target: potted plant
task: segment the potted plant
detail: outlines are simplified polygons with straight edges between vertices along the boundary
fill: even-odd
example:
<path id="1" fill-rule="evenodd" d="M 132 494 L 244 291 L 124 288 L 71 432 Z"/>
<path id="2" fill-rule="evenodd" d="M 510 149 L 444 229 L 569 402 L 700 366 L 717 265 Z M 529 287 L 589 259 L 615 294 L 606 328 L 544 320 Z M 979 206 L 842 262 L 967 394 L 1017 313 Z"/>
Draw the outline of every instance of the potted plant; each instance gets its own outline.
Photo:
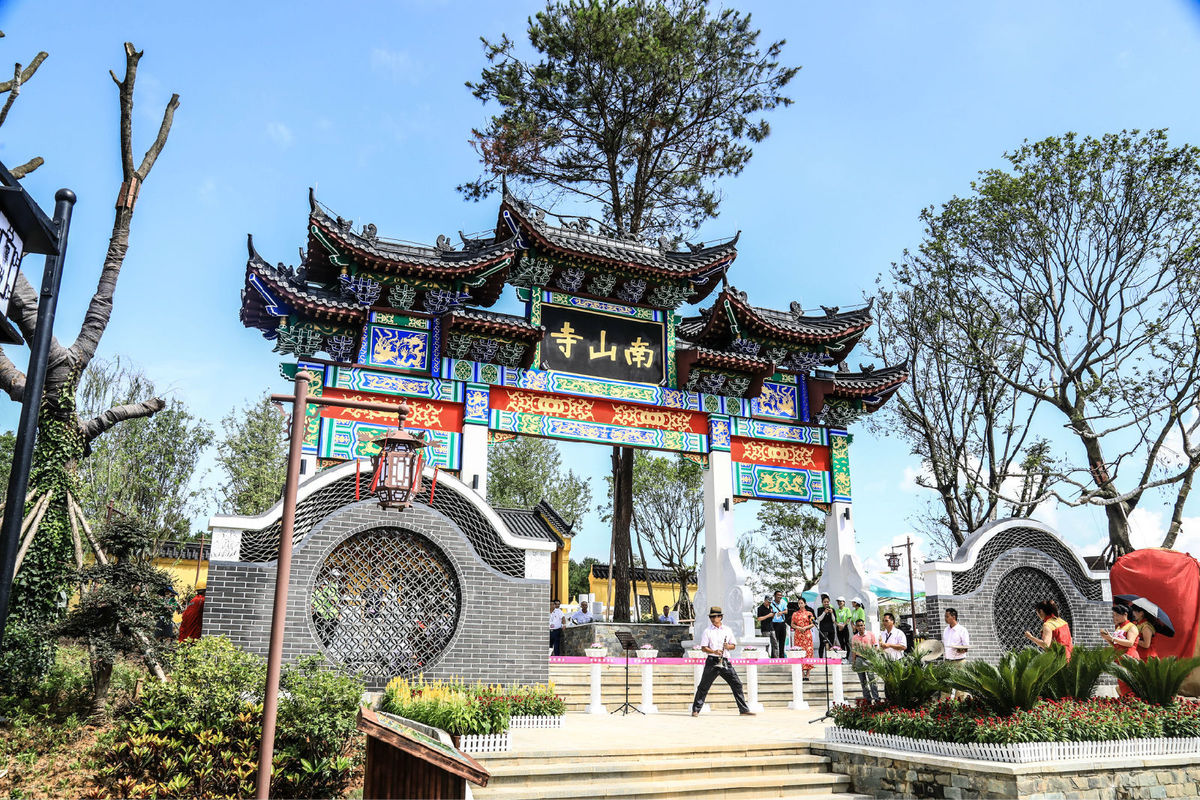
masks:
<path id="1" fill-rule="evenodd" d="M 767 651 L 759 647 L 750 645 L 752 646 L 743 646 L 741 657 L 747 659 L 761 660 L 767 658 Z"/>
<path id="2" fill-rule="evenodd" d="M 795 659 L 808 657 L 807 653 L 803 648 L 788 647 L 785 652 L 786 657 L 790 659 Z"/>
<path id="3" fill-rule="evenodd" d="M 651 644 L 643 644 L 637 652 L 636 654 L 638 658 L 650 659 L 657 658 L 658 652 Z"/>
<path id="4" fill-rule="evenodd" d="M 585 655 L 590 658 L 599 658 L 607 656 L 607 647 L 602 641 L 594 641 L 585 648 Z"/>

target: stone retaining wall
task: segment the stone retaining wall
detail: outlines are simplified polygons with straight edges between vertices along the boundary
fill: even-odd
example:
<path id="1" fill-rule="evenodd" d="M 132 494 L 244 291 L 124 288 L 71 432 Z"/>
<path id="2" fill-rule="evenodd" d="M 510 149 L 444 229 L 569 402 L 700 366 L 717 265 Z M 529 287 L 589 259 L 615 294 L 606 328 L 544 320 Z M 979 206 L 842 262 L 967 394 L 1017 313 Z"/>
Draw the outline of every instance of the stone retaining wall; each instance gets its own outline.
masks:
<path id="1" fill-rule="evenodd" d="M 615 635 L 615 631 L 629 631 L 639 644 L 652 644 L 662 657 L 683 657 L 682 641 L 691 638 L 690 625 L 651 624 L 647 623 L 617 623 L 599 622 L 580 626 L 569 626 L 564 629 L 562 641 L 562 656 L 583 656 L 585 648 L 594 641 L 604 641 L 610 656 L 622 656 L 623 652 Z"/>
<path id="2" fill-rule="evenodd" d="M 915 754 L 900 756 L 875 748 L 815 742 L 812 747 L 814 753 L 831 757 L 833 771 L 851 776 L 853 791 L 879 798 L 944 798 L 951 800 L 974 798 L 1016 798 L 1020 800 L 1049 800 L 1071 798 L 1094 800 L 1146 800 L 1161 798 L 1192 798 L 1200 792 L 1200 767 L 1193 756 L 1179 755 L 1110 760 L 1102 764 L 1075 762 L 1036 763 L 1019 765 L 945 758 Z"/>

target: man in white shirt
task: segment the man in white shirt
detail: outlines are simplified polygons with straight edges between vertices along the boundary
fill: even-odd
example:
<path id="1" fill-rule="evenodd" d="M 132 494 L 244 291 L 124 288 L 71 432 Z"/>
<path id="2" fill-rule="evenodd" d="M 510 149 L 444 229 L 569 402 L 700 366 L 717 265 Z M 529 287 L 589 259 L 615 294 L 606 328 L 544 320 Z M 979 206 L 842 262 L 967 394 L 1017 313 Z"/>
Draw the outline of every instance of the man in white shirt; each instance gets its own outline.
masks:
<path id="1" fill-rule="evenodd" d="M 944 660 L 951 665 L 960 666 L 965 662 L 970 644 L 969 633 L 963 625 L 958 624 L 958 614 L 956 609 L 947 607 L 944 617 L 947 626 L 943 632 L 942 641 L 944 648 Z"/>
<path id="2" fill-rule="evenodd" d="M 565 620 L 565 616 L 558 601 L 552 599 L 552 610 L 550 616 L 549 626 L 550 634 L 550 646 L 552 649 L 552 655 L 557 656 L 561 655 L 561 636 Z"/>
<path id="3" fill-rule="evenodd" d="M 885 657 L 889 660 L 899 660 L 904 654 L 907 649 L 908 643 L 907 637 L 904 632 L 895 626 L 895 619 L 893 614 L 889 612 L 883 615 L 882 622 L 883 629 L 879 638 L 879 645 Z"/>
<path id="4" fill-rule="evenodd" d="M 662 613 L 658 618 L 658 622 L 662 624 L 678 624 L 678 618 L 676 613 L 670 610 L 669 606 L 663 606 Z"/>
<path id="5" fill-rule="evenodd" d="M 594 622 L 594 618 L 588 611 L 588 601 L 581 601 L 580 605 L 580 609 L 570 616 L 570 621 L 575 625 L 580 625 Z"/>
<path id="6" fill-rule="evenodd" d="M 725 680 L 732 690 L 740 715 L 755 715 L 750 710 L 744 698 L 740 679 L 727 658 L 727 652 L 736 648 L 736 641 L 732 630 L 723 626 L 723 612 L 720 607 L 712 606 L 709 613 L 710 625 L 701 636 L 699 642 L 701 649 L 707 654 L 701 678 L 696 690 L 692 708 L 692 717 L 698 716 L 711 686 L 717 676 Z"/>

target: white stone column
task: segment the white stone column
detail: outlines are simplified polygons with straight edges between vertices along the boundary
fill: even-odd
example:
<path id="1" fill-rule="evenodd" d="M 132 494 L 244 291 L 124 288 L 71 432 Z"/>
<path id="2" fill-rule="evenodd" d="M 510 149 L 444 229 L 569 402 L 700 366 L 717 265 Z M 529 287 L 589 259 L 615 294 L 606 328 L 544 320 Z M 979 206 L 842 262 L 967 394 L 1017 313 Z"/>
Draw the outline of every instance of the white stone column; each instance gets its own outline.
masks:
<path id="1" fill-rule="evenodd" d="M 644 662 L 641 667 L 642 671 L 641 680 L 641 702 L 637 708 L 644 714 L 655 714 L 659 712 L 653 701 L 653 667 L 652 663 L 653 659 L 640 659 Z"/>
<path id="2" fill-rule="evenodd" d="M 820 582 L 820 590 L 836 601 L 837 596 L 845 596 L 849 608 L 853 597 L 862 597 L 869 626 L 876 628 L 878 606 L 876 596 L 869 591 L 865 571 L 857 555 L 853 519 L 852 505 L 848 502 L 836 501 L 831 504 L 826 519 L 826 540 L 827 558 Z"/>
<path id="3" fill-rule="evenodd" d="M 832 666 L 832 701 L 839 704 L 845 702 L 843 671 L 842 664 Z"/>
<path id="4" fill-rule="evenodd" d="M 488 429 L 486 425 L 472 424 L 463 424 L 461 441 L 461 480 L 467 486 L 473 488 L 482 498 L 486 499 L 487 491 Z"/>
<path id="5" fill-rule="evenodd" d="M 709 453 L 709 464 L 704 473 L 704 534 L 705 556 L 699 575 L 696 615 L 701 620 L 711 605 L 722 606 L 724 613 L 724 625 L 729 626 L 740 644 L 747 644 L 755 634 L 752 599 L 745 585 L 746 574 L 738 553 L 733 514 L 734 503 L 732 461 L 728 446 L 728 419 L 709 420 L 713 450 Z M 723 424 L 725 449 L 717 449 Z M 696 631 L 697 640 L 705 625 L 698 621 Z"/>
<path id="6" fill-rule="evenodd" d="M 747 691 L 748 689 L 747 703 L 750 711 L 755 712 L 760 712 L 764 710 L 764 706 L 759 700 L 759 684 L 758 675 L 759 665 L 755 663 L 747 665 Z"/>
<path id="7" fill-rule="evenodd" d="M 795 710 L 804 710 L 809 708 L 808 703 L 804 700 L 803 693 L 803 665 L 798 663 L 792 663 L 791 668 L 792 692 L 792 699 L 788 705 L 788 709 Z"/>
<path id="8" fill-rule="evenodd" d="M 601 671 L 603 667 L 603 663 L 599 660 L 593 660 L 591 664 L 590 679 L 590 702 L 585 713 L 596 715 L 603 715 L 607 713 L 605 707 L 601 701 Z"/>

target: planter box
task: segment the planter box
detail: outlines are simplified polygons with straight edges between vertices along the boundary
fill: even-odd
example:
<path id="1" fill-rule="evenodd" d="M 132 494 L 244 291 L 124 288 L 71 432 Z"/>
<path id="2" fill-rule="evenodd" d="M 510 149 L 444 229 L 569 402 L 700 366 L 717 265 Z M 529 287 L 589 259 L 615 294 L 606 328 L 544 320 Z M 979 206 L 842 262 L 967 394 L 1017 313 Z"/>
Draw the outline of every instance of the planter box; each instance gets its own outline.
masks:
<path id="1" fill-rule="evenodd" d="M 764 650 L 756 648 L 743 648 L 741 657 L 745 659 L 758 660 L 765 660 L 769 658 L 768 652 Z"/>
<path id="2" fill-rule="evenodd" d="M 707 654 L 702 651 L 694 651 L 690 650 L 685 653 L 687 658 L 701 660 L 701 661 L 707 658 Z"/>
<path id="3" fill-rule="evenodd" d="M 606 648 L 585 648 L 585 656 L 592 658 L 597 658 L 606 657 L 608 654 Z"/>
<path id="4" fill-rule="evenodd" d="M 1009 763 L 1049 762 L 1067 760 L 1082 760 L 1100 763 L 1110 759 L 1167 755 L 1192 754 L 1200 755 L 1200 738 L 1191 737 L 1071 742 L 1038 742 L 1011 744 L 960 743 L 944 742 L 881 734 L 830 726 L 826 730 L 826 742 L 881 748 L 887 752 L 905 751 L 943 757 Z"/>
<path id="5" fill-rule="evenodd" d="M 555 716 L 526 716 L 513 716 L 510 720 L 510 729 L 527 728 L 537 728 L 541 729 L 550 728 L 562 728 L 565 717 L 563 715 Z"/>
<path id="6" fill-rule="evenodd" d="M 509 731 L 502 734 L 472 735 L 464 735 L 460 737 L 452 737 L 457 747 L 464 752 L 485 753 L 508 752 L 511 746 L 511 737 Z"/>
<path id="7" fill-rule="evenodd" d="M 786 650 L 785 653 L 786 657 L 790 659 L 803 658 L 808 657 L 806 652 L 803 650 Z"/>
<path id="8" fill-rule="evenodd" d="M 638 659 L 652 659 L 658 657 L 658 650 L 642 650 L 640 649 L 636 651 Z"/>

